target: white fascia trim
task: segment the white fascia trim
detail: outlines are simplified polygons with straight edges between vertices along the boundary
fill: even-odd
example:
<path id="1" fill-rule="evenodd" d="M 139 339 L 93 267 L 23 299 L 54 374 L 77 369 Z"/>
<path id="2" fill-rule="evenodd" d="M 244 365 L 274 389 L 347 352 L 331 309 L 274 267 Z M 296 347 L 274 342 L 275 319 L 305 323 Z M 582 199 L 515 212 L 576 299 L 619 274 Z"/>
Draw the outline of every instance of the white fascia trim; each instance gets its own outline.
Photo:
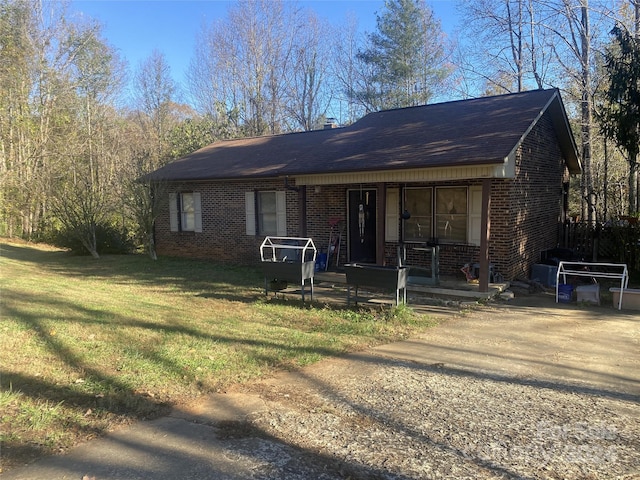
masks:
<path id="1" fill-rule="evenodd" d="M 513 163 L 513 169 L 515 175 L 515 160 L 517 152 L 520 147 L 523 143 L 526 138 L 546 112 L 549 107 L 556 98 L 558 94 L 556 91 L 545 105 L 538 113 L 535 119 L 534 119 L 515 145 L 505 160 L 505 163 Z"/>

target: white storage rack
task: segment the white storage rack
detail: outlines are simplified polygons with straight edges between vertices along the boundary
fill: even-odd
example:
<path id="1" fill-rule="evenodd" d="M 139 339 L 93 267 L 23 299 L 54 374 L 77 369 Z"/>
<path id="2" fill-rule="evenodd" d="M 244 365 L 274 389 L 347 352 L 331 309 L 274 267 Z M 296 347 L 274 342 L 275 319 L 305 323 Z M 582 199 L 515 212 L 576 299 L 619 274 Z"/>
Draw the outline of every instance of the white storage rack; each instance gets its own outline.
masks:
<path id="1" fill-rule="evenodd" d="M 603 278 L 620 280 L 620 296 L 617 309 L 621 310 L 622 306 L 622 298 L 624 290 L 627 287 L 629 278 L 627 264 L 600 263 L 562 261 L 559 264 L 556 279 L 556 304 L 558 301 L 558 297 L 560 278 L 562 278 L 562 283 L 566 285 L 566 276 L 573 276 L 588 277 L 593 279 L 598 278 Z"/>
<path id="2" fill-rule="evenodd" d="M 313 302 L 313 285 L 317 250 L 312 238 L 296 237 L 282 237 L 266 236 L 260 247 L 261 265 L 263 270 L 265 283 L 265 295 L 267 295 L 271 281 L 277 280 L 286 282 L 297 283 L 301 288 L 302 302 L 305 298 L 305 281 L 310 280 L 311 298 Z"/>

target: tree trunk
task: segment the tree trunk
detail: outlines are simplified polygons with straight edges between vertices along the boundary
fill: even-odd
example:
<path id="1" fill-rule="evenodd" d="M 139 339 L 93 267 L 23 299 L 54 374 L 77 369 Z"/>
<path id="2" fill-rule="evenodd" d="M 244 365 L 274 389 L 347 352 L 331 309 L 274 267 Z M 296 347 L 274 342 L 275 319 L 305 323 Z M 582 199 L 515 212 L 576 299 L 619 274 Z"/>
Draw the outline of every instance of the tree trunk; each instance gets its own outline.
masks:
<path id="1" fill-rule="evenodd" d="M 157 260 L 157 253 L 155 248 L 155 244 L 153 231 L 152 231 L 148 233 L 148 245 L 147 243 L 148 253 L 149 257 L 153 260 Z"/>
<path id="2" fill-rule="evenodd" d="M 87 237 L 82 239 L 82 242 L 84 246 L 94 259 L 98 259 L 101 257 L 97 251 L 97 244 L 95 232 L 95 227 L 92 232 L 89 233 Z"/>
<path id="3" fill-rule="evenodd" d="M 630 159 L 629 162 L 630 167 L 628 187 L 629 187 L 628 197 L 629 203 L 628 214 L 632 215 L 638 212 L 638 206 L 637 183 L 638 182 L 637 159 Z"/>
<path id="4" fill-rule="evenodd" d="M 581 5 L 581 51 L 582 85 L 581 116 L 582 123 L 581 128 L 582 152 L 583 162 L 584 166 L 582 188 L 582 195 L 583 199 L 586 203 L 588 224 L 592 224 L 594 220 L 594 206 L 592 200 L 593 187 L 592 182 L 591 167 L 592 111 L 590 63 L 590 58 L 591 54 L 589 17 L 588 8 L 588 0 L 582 0 Z"/>
<path id="5" fill-rule="evenodd" d="M 633 198 L 633 203 L 631 200 L 631 188 L 629 188 L 629 213 L 631 213 L 632 204 L 635 207 L 633 213 L 637 213 L 640 212 L 640 178 L 638 175 L 638 157 L 636 154 L 636 158 L 629 159 L 630 170 L 629 175 L 629 185 L 630 187 L 632 182 L 635 182 L 635 194 Z M 640 0 L 635 0 L 633 4 L 635 12 L 635 29 L 636 45 L 640 46 Z M 640 130 L 640 124 L 636 127 Z"/>
<path id="6" fill-rule="evenodd" d="M 608 191 L 609 187 L 608 168 L 609 159 L 608 152 L 607 136 L 604 136 L 604 175 L 603 184 L 604 182 L 603 191 L 603 220 L 605 221 L 609 220 L 608 209 Z"/>

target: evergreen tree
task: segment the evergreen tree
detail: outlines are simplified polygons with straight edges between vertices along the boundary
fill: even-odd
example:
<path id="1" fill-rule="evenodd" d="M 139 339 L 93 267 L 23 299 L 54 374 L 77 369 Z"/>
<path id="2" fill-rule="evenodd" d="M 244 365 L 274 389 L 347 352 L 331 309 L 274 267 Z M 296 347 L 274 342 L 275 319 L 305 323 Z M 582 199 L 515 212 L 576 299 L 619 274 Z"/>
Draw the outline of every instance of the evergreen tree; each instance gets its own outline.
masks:
<path id="1" fill-rule="evenodd" d="M 636 190 L 638 159 L 640 152 L 640 42 L 635 38 L 623 27 L 617 25 L 611 32 L 614 37 L 614 47 L 609 50 L 606 55 L 606 64 L 609 80 L 605 95 L 609 104 L 603 115 L 604 133 L 615 141 L 626 154 L 629 165 L 629 189 L 628 193 L 630 214 L 638 212 L 640 208 L 637 197 Z"/>
<path id="2" fill-rule="evenodd" d="M 423 0 L 386 0 L 383 13 L 377 16 L 377 31 L 368 35 L 368 46 L 358 53 L 358 57 L 365 65 L 366 84 L 363 90 L 351 93 L 370 111 L 425 104 L 432 98 L 450 72 L 445 63 L 446 55 L 445 39 L 439 22 Z"/>

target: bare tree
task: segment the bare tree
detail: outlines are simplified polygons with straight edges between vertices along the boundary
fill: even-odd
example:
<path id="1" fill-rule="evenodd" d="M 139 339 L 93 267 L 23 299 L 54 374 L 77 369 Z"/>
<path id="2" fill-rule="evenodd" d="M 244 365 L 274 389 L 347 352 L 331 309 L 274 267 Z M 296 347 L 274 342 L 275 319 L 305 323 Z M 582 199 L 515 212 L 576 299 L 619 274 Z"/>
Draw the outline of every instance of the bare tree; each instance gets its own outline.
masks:
<path id="1" fill-rule="evenodd" d="M 372 77 L 372 72 L 367 72 L 367 67 L 358 57 L 358 52 L 364 48 L 366 38 L 358 32 L 358 21 L 353 15 L 348 15 L 344 24 L 336 28 L 332 45 L 333 54 L 331 74 L 334 97 L 340 105 L 338 115 L 341 119 L 343 124 L 351 124 L 366 113 L 365 102 L 364 98 L 357 95 L 362 92 L 369 92 L 372 88 L 368 84 L 367 80 Z M 343 107 L 346 111 L 343 114 Z"/>
<path id="2" fill-rule="evenodd" d="M 31 114 L 30 103 L 33 85 L 32 80 L 35 70 L 36 50 L 29 32 L 35 32 L 36 18 L 26 2 L 16 2 L 4 5 L 0 11 L 0 43 L 1 47 L 0 64 L 0 227 L 0 234 L 11 236 L 18 234 L 29 236 L 34 228 L 32 217 L 38 210 L 40 200 L 31 199 L 25 187 L 37 171 L 36 161 L 37 149 L 35 139 L 30 137 L 29 132 L 36 128 L 36 123 Z"/>
<path id="3" fill-rule="evenodd" d="M 285 123 L 285 95 L 290 86 L 296 39 L 301 26 L 295 4 L 277 0 L 244 0 L 229 9 L 227 19 L 203 28 L 197 39 L 196 54 L 189 68 L 189 80 L 192 93 L 197 100 L 200 108 L 213 115 L 219 115 L 222 110 L 228 117 L 237 121 L 238 128 L 242 128 L 247 135 L 256 135 L 281 132 Z"/>
<path id="4" fill-rule="evenodd" d="M 592 149 L 594 121 L 593 103 L 596 87 L 594 79 L 595 60 L 594 37 L 591 22 L 592 9 L 589 4 L 589 0 L 551 0 L 545 4 L 547 22 L 544 26 L 553 33 L 556 40 L 554 47 L 555 58 L 565 78 L 564 85 L 569 95 L 578 101 L 580 106 L 580 140 L 583 169 L 580 188 L 582 204 L 582 217 L 589 222 L 595 221 L 595 194 L 592 175 Z"/>
<path id="5" fill-rule="evenodd" d="M 137 235 L 149 257 L 153 260 L 157 260 L 154 231 L 155 222 L 163 207 L 167 204 L 168 194 L 168 188 L 166 182 L 150 182 L 144 179 L 143 175 L 149 173 L 142 155 L 133 153 L 132 161 L 127 164 L 123 170 L 120 185 L 123 192 L 123 203 L 128 213 L 132 218 L 137 229 Z"/>
<path id="6" fill-rule="evenodd" d="M 0 148 L 3 198 L 2 219 L 4 233 L 10 236 L 17 235 L 29 238 L 38 231 L 41 219 L 47 207 L 50 183 L 48 179 L 52 165 L 52 126 L 59 107 L 58 99 L 64 86 L 62 76 L 68 67 L 66 59 L 69 53 L 63 44 L 67 28 L 64 18 L 64 5 L 54 5 L 48 9 L 40 2 L 18 1 L 3 3 L 0 13 L 0 129 Z"/>
<path id="7" fill-rule="evenodd" d="M 124 135 L 129 139 L 127 151 L 127 162 L 121 176 L 120 185 L 124 207 L 135 223 L 137 230 L 137 236 L 152 259 L 157 259 L 154 237 L 154 226 L 166 188 L 160 184 L 154 186 L 143 179 L 144 176 L 170 161 L 172 157 L 171 137 L 174 130 L 180 122 L 181 116 L 175 97 L 177 93 L 177 86 L 171 75 L 171 69 L 164 55 L 155 49 L 138 67 L 134 76 L 134 122 L 130 123 Z"/>
<path id="8" fill-rule="evenodd" d="M 160 167 L 162 157 L 166 155 L 167 150 L 167 137 L 176 122 L 173 109 L 177 92 L 177 86 L 171 75 L 171 69 L 164 55 L 159 50 L 153 50 L 151 54 L 139 65 L 134 77 L 134 104 L 137 109 L 138 121 L 148 136 L 152 138 L 155 145 L 154 151 L 155 163 L 154 168 Z"/>
<path id="9" fill-rule="evenodd" d="M 592 221 L 594 217 L 594 191 L 591 170 L 592 131 L 594 127 L 593 100 L 599 78 L 594 77 L 596 53 L 603 33 L 592 25 L 592 15 L 600 22 L 606 19 L 611 9 L 606 0 L 594 0 L 598 4 L 596 9 L 585 0 L 462 0 L 462 6 L 470 21 L 472 38 L 481 40 L 466 45 L 474 54 L 475 61 L 471 62 L 471 69 L 491 87 L 486 90 L 493 93 L 543 87 L 549 85 L 562 87 L 579 106 L 580 141 L 583 164 L 583 174 L 581 184 L 581 194 L 583 209 L 582 217 Z"/>
<path id="10" fill-rule="evenodd" d="M 8 205 L 4 210 L 2 220 L 9 235 L 17 234 L 28 237 L 36 233 L 52 211 L 59 183 L 64 184 L 64 177 L 72 174 L 71 158 L 81 156 L 86 166 L 87 179 L 93 183 L 100 174 L 99 167 L 100 151 L 108 151 L 104 144 L 96 143 L 94 126 L 101 121 L 100 114 L 108 84 L 113 84 L 116 59 L 100 38 L 100 25 L 94 22 L 77 22 L 67 15 L 67 5 L 63 2 L 17 0 L 3 3 L 0 12 L 0 41 L 2 45 L 0 86 L 0 139 L 4 185 L 10 193 Z M 68 147 L 74 143 L 73 153 Z"/>
<path id="11" fill-rule="evenodd" d="M 305 29 L 300 30 L 295 42 L 295 47 L 292 53 L 293 58 L 290 78 L 286 95 L 287 113 L 293 121 L 294 127 L 307 131 L 317 126 L 318 119 L 325 116 L 330 100 L 330 96 L 327 90 L 328 82 L 327 77 L 329 69 L 330 55 L 329 50 L 330 44 L 327 40 L 326 35 L 330 30 L 329 26 L 323 22 L 312 12 L 306 11 Z"/>
<path id="12" fill-rule="evenodd" d="M 68 234 L 77 238 L 94 257 L 99 258 L 96 239 L 96 228 L 105 225 L 113 214 L 115 182 L 117 177 L 117 158 L 114 154 L 112 132 L 115 121 L 110 101 L 119 89 L 121 82 L 121 65 L 113 50 L 100 36 L 100 29 L 96 24 L 89 28 L 73 25 L 65 41 L 73 55 L 69 59 L 67 107 L 75 116 L 73 125 L 68 123 L 65 138 L 58 145 L 59 164 L 58 177 L 53 190 L 52 206 L 57 218 L 66 228 Z"/>
<path id="13" fill-rule="evenodd" d="M 465 30 L 466 39 L 473 38 L 474 42 L 468 42 L 467 50 L 474 59 L 465 66 L 485 84 L 488 90 L 500 92 L 522 91 L 530 87 L 543 88 L 548 82 L 547 76 L 550 66 L 551 57 L 550 41 L 547 29 L 543 27 L 543 13 L 538 9 L 540 2 L 536 0 L 463 0 L 460 5 L 464 15 L 468 22 L 468 26 Z"/>

